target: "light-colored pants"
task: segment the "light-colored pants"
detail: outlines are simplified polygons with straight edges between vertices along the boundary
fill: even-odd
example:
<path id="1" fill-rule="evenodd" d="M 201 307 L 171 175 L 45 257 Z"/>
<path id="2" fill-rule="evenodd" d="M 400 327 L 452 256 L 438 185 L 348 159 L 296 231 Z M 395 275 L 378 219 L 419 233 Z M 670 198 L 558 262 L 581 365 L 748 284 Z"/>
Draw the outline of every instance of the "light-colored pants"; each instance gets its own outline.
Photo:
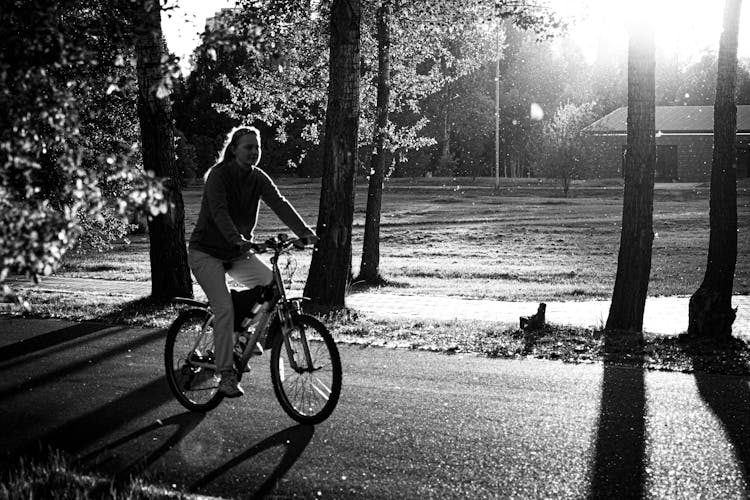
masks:
<path id="1" fill-rule="evenodd" d="M 226 274 L 239 283 L 249 288 L 270 283 L 273 277 L 270 267 L 255 254 L 249 252 L 238 258 L 232 260 L 230 270 L 225 270 L 224 261 L 201 251 L 189 249 L 188 261 L 193 274 L 205 293 L 215 315 L 214 322 L 215 352 L 218 372 L 229 371 L 233 369 L 232 353 L 234 341 L 234 313 L 230 290 L 227 284 Z"/>

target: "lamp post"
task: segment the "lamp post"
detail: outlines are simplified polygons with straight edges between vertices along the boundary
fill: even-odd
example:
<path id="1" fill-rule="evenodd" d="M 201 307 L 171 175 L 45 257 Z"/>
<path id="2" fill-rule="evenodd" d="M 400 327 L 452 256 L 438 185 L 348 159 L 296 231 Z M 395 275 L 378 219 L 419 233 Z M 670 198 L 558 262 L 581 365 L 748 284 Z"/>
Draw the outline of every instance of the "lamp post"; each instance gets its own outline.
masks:
<path id="1" fill-rule="evenodd" d="M 498 20 L 497 26 L 496 47 L 495 83 L 495 190 L 499 191 L 500 183 L 500 178 L 499 137 L 499 108 L 500 86 L 500 25 Z"/>

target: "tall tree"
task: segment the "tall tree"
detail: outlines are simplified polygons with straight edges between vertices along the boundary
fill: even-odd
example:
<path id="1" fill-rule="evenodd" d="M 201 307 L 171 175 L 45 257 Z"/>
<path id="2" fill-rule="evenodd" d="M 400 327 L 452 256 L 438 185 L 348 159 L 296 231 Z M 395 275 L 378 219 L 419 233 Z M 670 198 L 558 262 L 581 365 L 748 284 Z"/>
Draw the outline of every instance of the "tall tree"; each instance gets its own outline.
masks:
<path id="1" fill-rule="evenodd" d="M 650 273 L 653 237 L 653 196 L 655 165 L 655 56 L 654 29 L 644 15 L 637 20 L 633 19 L 629 24 L 627 144 L 625 168 L 625 181 L 620 245 L 616 278 L 610 310 L 606 325 L 606 330 L 625 330 L 638 332 L 642 330 L 643 317 Z"/>
<path id="2" fill-rule="evenodd" d="M 143 161 L 145 170 L 156 176 L 164 177 L 165 196 L 167 203 L 167 212 L 150 217 L 148 221 L 152 286 L 152 299 L 165 300 L 175 296 L 192 297 L 192 285 L 187 259 L 187 251 L 185 243 L 184 206 L 181 190 L 181 176 L 175 160 L 174 132 L 172 126 L 172 117 L 169 93 L 164 85 L 162 61 L 166 60 L 161 25 L 159 0 L 140 0 L 134 10 L 138 89 L 138 113 L 140 123 Z"/>
<path id="3" fill-rule="evenodd" d="M 352 237 L 351 233 L 354 209 L 354 183 L 357 161 L 359 117 L 359 92 L 361 7 L 359 0 L 334 0 L 331 6 L 329 84 L 323 150 L 323 171 L 317 231 L 320 240 L 316 246 L 312 259 L 304 293 L 316 306 L 327 309 L 339 308 L 345 305 L 346 288 L 351 276 Z"/>
<path id="4" fill-rule="evenodd" d="M 741 0 L 726 0 L 723 25 L 720 41 L 714 114 L 714 138 L 710 198 L 710 233 L 707 266 L 703 281 L 690 300 L 688 334 L 693 336 L 725 338 L 730 337 L 736 312 L 731 306 L 731 300 L 737 253 L 736 137 L 737 108 L 735 102 L 735 94 L 737 75 L 737 56 L 739 21 Z"/>
<path id="5" fill-rule="evenodd" d="M 390 0 L 385 0 L 380 3 L 377 13 L 378 64 L 376 118 L 374 130 L 374 148 L 371 160 L 371 169 L 369 175 L 368 195 L 366 209 L 362 256 L 359 275 L 359 279 L 371 283 L 376 283 L 381 280 L 379 269 L 380 255 L 380 223 L 382 200 L 382 189 L 386 166 L 386 152 L 387 130 L 389 113 L 391 80 L 390 71 L 390 23 L 391 9 Z"/>

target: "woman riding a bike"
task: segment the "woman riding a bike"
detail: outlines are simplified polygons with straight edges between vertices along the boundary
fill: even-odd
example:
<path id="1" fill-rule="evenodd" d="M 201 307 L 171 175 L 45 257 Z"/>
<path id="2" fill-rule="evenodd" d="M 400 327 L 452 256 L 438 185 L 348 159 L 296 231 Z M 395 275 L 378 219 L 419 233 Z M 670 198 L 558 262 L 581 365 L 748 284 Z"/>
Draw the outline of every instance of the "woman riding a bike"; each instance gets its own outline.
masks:
<path id="1" fill-rule="evenodd" d="M 230 132 L 218 162 L 206 173 L 200 212 L 189 242 L 189 266 L 206 295 L 215 315 L 214 326 L 216 366 L 221 375 L 218 391 L 226 397 L 238 397 L 244 394 L 233 366 L 234 322 L 234 309 L 225 274 L 248 288 L 268 284 L 272 279 L 272 272 L 269 266 L 250 250 L 259 209 L 259 203 L 262 199 L 292 231 L 307 244 L 316 244 L 318 237 L 281 193 L 268 175 L 257 166 L 261 157 L 261 138 L 258 128 L 242 126 L 234 129 Z"/>

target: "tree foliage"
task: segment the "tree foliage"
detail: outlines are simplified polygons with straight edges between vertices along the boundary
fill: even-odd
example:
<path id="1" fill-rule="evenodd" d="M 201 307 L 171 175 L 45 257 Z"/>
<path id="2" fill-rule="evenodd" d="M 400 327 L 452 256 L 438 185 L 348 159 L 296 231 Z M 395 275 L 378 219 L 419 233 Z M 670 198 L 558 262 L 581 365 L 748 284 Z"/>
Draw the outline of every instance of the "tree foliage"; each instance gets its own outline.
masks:
<path id="1" fill-rule="evenodd" d="M 584 103 L 588 97 L 586 90 L 590 88 L 584 61 L 577 47 L 557 40 L 540 40 L 536 33 L 523 31 L 509 18 L 500 27 L 488 24 L 490 48 L 482 64 L 472 72 L 457 79 L 452 85 L 453 90 L 449 110 L 451 150 L 455 160 L 454 169 L 449 175 L 490 175 L 494 161 L 495 59 L 500 57 L 499 102 L 500 161 L 505 166 L 503 174 L 513 176 L 528 174 L 535 144 L 539 140 L 541 129 L 539 118 L 530 114 L 532 106 L 548 115 L 564 102 Z M 426 134 L 437 134 L 439 107 L 434 102 L 423 107 L 431 125 Z M 545 19 L 541 18 L 536 29 L 545 30 Z M 433 159 L 434 154 L 424 156 L 423 162 L 428 163 Z M 498 42 L 494 39 L 499 31 L 501 48 L 496 48 Z M 548 21 L 546 30 L 555 25 Z M 558 45 L 564 45 L 564 50 L 559 50 Z M 426 164 L 416 172 L 425 170 Z"/>
<path id="2" fill-rule="evenodd" d="M 587 144 L 582 130 L 595 120 L 594 103 L 586 103 L 579 105 L 567 103 L 559 106 L 553 117 L 545 122 L 542 129 L 542 139 L 537 150 L 537 164 L 535 168 L 536 175 L 560 180 L 566 198 L 568 193 L 571 180 L 583 178 L 586 173 L 584 169 Z"/>
<path id="3" fill-rule="evenodd" d="M 4 110 L 0 117 L 0 250 L 3 259 L 0 282 L 11 272 L 36 276 L 49 274 L 58 266 L 63 255 L 74 246 L 85 226 L 83 220 L 103 222 L 105 213 L 115 214 L 120 224 L 127 224 L 128 211 L 138 207 L 149 207 L 153 214 L 163 209 L 161 187 L 157 180 L 144 174 L 138 165 L 132 82 L 133 66 L 127 49 L 130 29 L 123 16 L 126 5 L 77 0 L 54 2 L 32 1 L 6 2 L 0 14 L 0 109 Z"/>
<path id="4" fill-rule="evenodd" d="M 308 144 L 308 150 L 320 141 L 322 131 L 320 127 L 327 104 L 327 81 L 329 30 L 327 22 L 330 8 L 328 1 L 315 4 L 300 2 L 279 11 L 272 16 L 256 18 L 263 42 L 274 49 L 265 54 L 259 63 L 241 68 L 236 80 L 227 75 L 220 79 L 231 95 L 231 105 L 220 104 L 216 108 L 234 118 L 251 122 L 258 121 L 273 127 L 280 142 L 286 142 L 294 129 Z M 435 142 L 421 133 L 427 121 L 421 115 L 421 104 L 427 96 L 436 94 L 448 83 L 476 69 L 488 52 L 482 31 L 467 33 L 464 27 L 476 25 L 476 18 L 470 18 L 453 3 L 405 2 L 393 11 L 389 27 L 393 35 L 390 49 L 392 74 L 389 112 L 411 117 L 387 123 L 386 146 L 389 151 L 403 153 Z M 360 50 L 360 118 L 359 139 L 366 152 L 373 143 L 376 112 L 377 80 L 377 45 L 375 23 L 375 10 L 379 2 L 363 3 L 363 26 Z M 446 37 L 462 40 L 462 55 L 458 57 L 447 49 Z M 234 22 L 246 22 L 248 14 L 239 13 Z M 442 71 L 436 61 L 451 69 L 450 74 Z M 427 4 L 433 8 L 428 16 L 425 12 Z"/>
<path id="5" fill-rule="evenodd" d="M 211 46 L 211 40 L 209 35 L 196 49 L 193 54 L 193 69 L 187 77 L 176 85 L 173 94 L 175 127 L 195 149 L 195 176 L 200 177 L 215 163 L 226 134 L 233 127 L 238 125 L 238 121 L 216 110 L 214 105 L 229 102 L 229 94 L 220 81 L 223 75 L 234 73 L 239 58 L 234 56 L 235 52 L 217 50 Z"/>
<path id="6" fill-rule="evenodd" d="M 241 4 L 241 10 L 227 19 L 228 30 L 250 23 L 258 27 L 258 40 L 263 49 L 255 53 L 250 63 L 236 66 L 234 70 L 221 75 L 218 81 L 228 94 L 228 99 L 216 105 L 215 109 L 235 120 L 270 128 L 276 141 L 285 144 L 293 134 L 292 139 L 301 139 L 309 144 L 318 144 L 321 133 L 320 125 L 324 120 L 328 74 L 327 36 L 330 6 L 325 1 L 313 6 L 307 2 L 282 2 L 269 0 L 261 2 L 245 2 Z M 297 157 L 287 159 L 297 165 L 306 151 L 298 151 Z"/>

